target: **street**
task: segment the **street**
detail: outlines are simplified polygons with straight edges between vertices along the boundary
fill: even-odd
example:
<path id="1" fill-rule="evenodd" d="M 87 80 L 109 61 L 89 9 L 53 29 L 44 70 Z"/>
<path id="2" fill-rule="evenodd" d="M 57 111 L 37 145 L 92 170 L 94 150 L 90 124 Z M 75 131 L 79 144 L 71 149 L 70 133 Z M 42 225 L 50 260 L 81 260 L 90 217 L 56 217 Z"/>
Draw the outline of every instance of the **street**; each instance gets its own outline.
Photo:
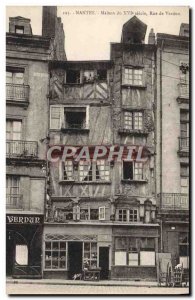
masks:
<path id="1" fill-rule="evenodd" d="M 131 294 L 144 294 L 146 295 L 151 294 L 155 295 L 156 294 L 160 295 L 171 294 L 169 295 L 176 294 L 180 295 L 189 293 L 189 289 L 184 287 L 180 288 L 153 287 L 125 286 L 92 286 L 87 285 L 85 286 L 73 285 L 69 285 L 35 284 L 16 284 L 8 283 L 6 286 L 6 293 L 10 295 L 11 294 L 20 294 L 18 295 L 25 294 L 48 294 L 52 295 L 59 294 L 70 294 L 74 295 L 75 294 L 80 295 L 85 294 L 89 295 L 102 294 L 112 295 L 116 294 L 120 295 Z"/>

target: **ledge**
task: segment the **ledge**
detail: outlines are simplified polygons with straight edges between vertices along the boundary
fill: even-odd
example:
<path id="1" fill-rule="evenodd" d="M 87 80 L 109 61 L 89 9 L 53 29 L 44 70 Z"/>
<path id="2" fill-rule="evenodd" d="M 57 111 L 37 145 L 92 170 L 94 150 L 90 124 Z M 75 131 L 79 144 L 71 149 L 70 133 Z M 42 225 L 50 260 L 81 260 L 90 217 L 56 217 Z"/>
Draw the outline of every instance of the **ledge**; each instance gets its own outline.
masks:
<path id="1" fill-rule="evenodd" d="M 82 185 L 91 184 L 96 185 L 100 185 L 98 184 L 103 185 L 105 184 L 110 185 L 111 183 L 111 181 L 82 181 L 66 180 L 63 180 L 59 181 L 59 184 L 62 184 L 67 185 L 65 184 L 69 185 L 67 184 Z"/>
<path id="2" fill-rule="evenodd" d="M 176 99 L 179 104 L 185 103 L 189 104 L 189 95 L 188 97 L 186 96 L 187 97 L 181 96 L 177 97 Z"/>
<path id="3" fill-rule="evenodd" d="M 6 105 L 14 106 L 27 108 L 29 105 L 29 101 L 23 100 L 24 101 L 20 100 L 22 101 L 17 100 L 19 101 L 15 100 L 6 100 Z"/>
<path id="4" fill-rule="evenodd" d="M 148 132 L 147 132 L 143 130 L 135 130 L 123 129 L 124 128 L 118 130 L 118 132 L 119 134 L 124 135 L 146 135 L 144 136 L 148 135 Z"/>
<path id="5" fill-rule="evenodd" d="M 88 134 L 90 130 L 85 128 L 81 129 L 83 128 L 77 128 L 79 129 L 75 128 L 61 128 L 62 133 L 63 132 L 70 133 L 84 133 Z"/>
<path id="6" fill-rule="evenodd" d="M 145 89 L 148 87 L 145 85 L 137 85 L 125 84 L 121 84 L 122 89 L 123 88 L 128 88 L 126 89 L 130 88 L 141 89 Z"/>
<path id="7" fill-rule="evenodd" d="M 149 181 L 145 179 L 141 180 L 136 180 L 122 179 L 121 182 L 124 183 L 130 184 L 135 183 L 146 183 Z"/>

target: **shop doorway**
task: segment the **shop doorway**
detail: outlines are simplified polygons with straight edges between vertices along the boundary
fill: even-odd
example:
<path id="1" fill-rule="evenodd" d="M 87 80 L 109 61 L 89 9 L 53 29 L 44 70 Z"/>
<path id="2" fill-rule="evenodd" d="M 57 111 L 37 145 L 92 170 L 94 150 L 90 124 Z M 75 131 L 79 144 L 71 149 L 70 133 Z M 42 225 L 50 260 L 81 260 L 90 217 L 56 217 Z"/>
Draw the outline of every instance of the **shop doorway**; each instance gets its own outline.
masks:
<path id="1" fill-rule="evenodd" d="M 69 267 L 69 279 L 73 279 L 73 276 L 76 274 L 81 274 L 82 272 L 82 242 L 69 242 L 68 245 L 68 255 L 69 259 L 68 263 Z"/>
<path id="2" fill-rule="evenodd" d="M 13 272 L 15 256 L 15 251 L 14 236 L 12 231 L 7 231 L 6 236 L 6 276 L 12 276 Z"/>
<path id="3" fill-rule="evenodd" d="M 109 247 L 100 247 L 99 250 L 99 266 L 101 269 L 100 275 L 100 279 L 104 280 L 108 279 L 109 275 Z"/>

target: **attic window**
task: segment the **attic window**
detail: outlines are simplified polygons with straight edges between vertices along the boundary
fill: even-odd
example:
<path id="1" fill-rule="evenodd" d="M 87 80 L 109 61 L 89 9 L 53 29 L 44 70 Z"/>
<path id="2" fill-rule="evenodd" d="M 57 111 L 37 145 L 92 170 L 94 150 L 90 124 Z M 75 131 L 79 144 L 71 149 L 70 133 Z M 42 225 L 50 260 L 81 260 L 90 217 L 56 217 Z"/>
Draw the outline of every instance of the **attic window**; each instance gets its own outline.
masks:
<path id="1" fill-rule="evenodd" d="M 78 70 L 67 70 L 66 73 L 66 83 L 73 84 L 79 84 L 80 82 L 80 71 Z"/>
<path id="2" fill-rule="evenodd" d="M 24 34 L 24 26 L 15 26 L 15 33 L 20 34 Z"/>

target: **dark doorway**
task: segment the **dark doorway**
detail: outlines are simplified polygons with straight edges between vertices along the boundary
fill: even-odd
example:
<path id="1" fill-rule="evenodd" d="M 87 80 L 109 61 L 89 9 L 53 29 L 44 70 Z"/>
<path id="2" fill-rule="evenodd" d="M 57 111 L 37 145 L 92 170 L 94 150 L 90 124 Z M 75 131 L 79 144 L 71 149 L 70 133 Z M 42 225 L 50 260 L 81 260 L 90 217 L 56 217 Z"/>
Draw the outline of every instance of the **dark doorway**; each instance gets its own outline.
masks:
<path id="1" fill-rule="evenodd" d="M 100 279 L 104 280 L 108 279 L 109 273 L 109 247 L 100 247 L 99 250 L 99 266 L 101 269 L 100 275 Z"/>
<path id="2" fill-rule="evenodd" d="M 82 273 L 82 242 L 70 242 L 68 243 L 68 247 L 69 265 L 69 279 L 73 279 L 74 274 L 78 274 Z"/>
<path id="3" fill-rule="evenodd" d="M 12 276 L 13 272 L 14 263 L 15 253 L 15 252 L 14 235 L 12 231 L 7 231 L 6 236 L 6 276 Z"/>

